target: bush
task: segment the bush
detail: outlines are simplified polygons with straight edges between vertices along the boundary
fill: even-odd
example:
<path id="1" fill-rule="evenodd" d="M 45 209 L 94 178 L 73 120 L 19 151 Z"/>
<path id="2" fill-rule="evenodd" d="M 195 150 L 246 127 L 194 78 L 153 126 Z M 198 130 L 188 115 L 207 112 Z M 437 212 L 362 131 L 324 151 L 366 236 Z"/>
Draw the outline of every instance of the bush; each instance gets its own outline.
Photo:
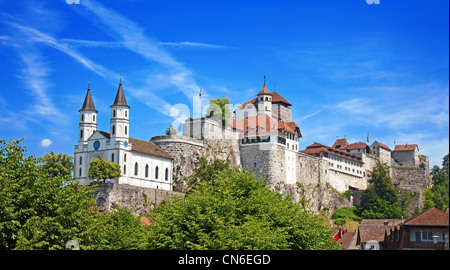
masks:
<path id="1" fill-rule="evenodd" d="M 336 225 L 340 225 L 337 223 L 339 219 L 340 220 L 344 221 L 347 220 L 351 220 L 359 222 L 361 222 L 362 218 L 357 215 L 357 211 L 356 207 L 343 207 L 345 208 L 336 209 L 333 214 L 332 219 L 334 219 Z"/>

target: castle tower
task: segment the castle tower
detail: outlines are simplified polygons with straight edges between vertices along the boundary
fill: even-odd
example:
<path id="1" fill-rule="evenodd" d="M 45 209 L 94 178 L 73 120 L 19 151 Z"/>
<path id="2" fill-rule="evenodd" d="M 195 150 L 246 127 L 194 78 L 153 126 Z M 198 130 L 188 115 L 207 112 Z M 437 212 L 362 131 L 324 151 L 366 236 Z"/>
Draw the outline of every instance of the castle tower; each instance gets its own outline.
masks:
<path id="1" fill-rule="evenodd" d="M 82 107 L 79 111 L 80 115 L 79 124 L 78 140 L 79 144 L 86 144 L 88 139 L 97 129 L 97 115 L 98 111 L 95 108 L 92 97 L 90 89 L 90 81 L 88 84 L 88 88 L 86 96 Z"/>
<path id="2" fill-rule="evenodd" d="M 127 142 L 129 138 L 129 112 L 130 106 L 127 104 L 122 85 L 120 78 L 120 83 L 113 105 L 110 106 L 111 110 L 110 131 L 110 135 L 112 140 L 118 141 L 122 141 Z"/>
<path id="3" fill-rule="evenodd" d="M 257 98 L 257 102 L 258 114 L 266 114 L 270 116 L 271 116 L 272 106 L 272 96 L 271 92 L 267 89 L 266 84 L 266 76 L 264 76 L 264 85 L 262 90 L 258 93 Z"/>

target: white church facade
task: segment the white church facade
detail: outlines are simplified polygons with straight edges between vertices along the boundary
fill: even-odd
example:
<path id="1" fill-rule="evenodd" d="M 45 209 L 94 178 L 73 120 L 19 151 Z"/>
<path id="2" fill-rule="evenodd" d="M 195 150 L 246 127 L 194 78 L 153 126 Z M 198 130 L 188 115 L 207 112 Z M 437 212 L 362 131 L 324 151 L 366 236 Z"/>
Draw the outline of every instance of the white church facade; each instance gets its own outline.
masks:
<path id="1" fill-rule="evenodd" d="M 111 106 L 110 132 L 106 132 L 97 130 L 97 115 L 98 111 L 95 109 L 89 85 L 83 105 L 79 112 L 78 144 L 74 147 L 74 177 L 80 181 L 80 184 L 89 184 L 95 179 L 89 179 L 88 174 L 89 168 L 89 164 L 92 160 L 97 158 L 104 159 L 119 164 L 121 171 L 121 175 L 117 180 L 111 179 L 106 180 L 106 182 L 167 190 L 172 190 L 173 175 L 173 158 L 152 142 L 137 139 L 129 137 L 130 127 L 129 121 L 130 113 L 130 106 L 127 104 L 123 88 L 121 81 L 119 86 L 114 102 Z"/>

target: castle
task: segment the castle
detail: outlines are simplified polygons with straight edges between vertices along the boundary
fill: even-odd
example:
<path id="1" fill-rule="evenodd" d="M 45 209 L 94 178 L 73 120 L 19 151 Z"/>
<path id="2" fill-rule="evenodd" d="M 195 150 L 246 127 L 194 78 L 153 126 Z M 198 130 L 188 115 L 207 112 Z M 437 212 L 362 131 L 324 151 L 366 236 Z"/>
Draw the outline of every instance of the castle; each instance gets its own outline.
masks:
<path id="1" fill-rule="evenodd" d="M 405 191 L 414 191 L 419 208 L 423 200 L 422 192 L 426 189 L 429 179 L 428 158 L 418 154 L 418 145 L 397 145 L 393 151 L 385 144 L 375 141 L 370 146 L 362 142 L 349 143 L 346 139 L 337 139 L 331 147 L 316 142 L 302 150 L 298 148 L 302 136 L 299 125 L 292 119 L 291 104 L 276 91 L 269 91 L 264 80 L 264 85 L 254 99 L 244 102 L 234 112 L 234 117 L 223 124 L 209 118 L 186 119 L 182 127 L 182 136 L 173 135 L 152 137 L 149 142 L 128 137 L 130 108 L 126 102 L 122 84 L 120 83 L 114 102 L 111 106 L 110 133 L 96 130 L 96 113 L 89 87 L 83 105 L 80 111 L 79 134 L 78 143 L 75 147 L 75 177 L 79 179 L 81 184 L 87 184 L 92 181 L 87 175 L 90 161 L 95 158 L 105 158 L 120 165 L 122 174 L 118 180 L 107 180 L 107 182 L 132 186 L 182 192 L 187 191 L 184 177 L 192 175 L 200 158 L 230 160 L 233 167 L 246 168 L 267 182 L 269 186 L 284 192 L 297 193 L 293 198 L 299 200 L 297 187 L 310 187 L 317 192 L 316 187 L 330 188 L 340 193 L 350 190 L 357 192 L 367 188 L 371 173 L 378 160 L 391 166 L 391 176 L 394 185 Z M 321 201 L 312 208 L 320 208 L 331 203 Z M 310 200 L 323 200 L 326 196 L 322 192 L 319 199 L 311 196 Z"/>

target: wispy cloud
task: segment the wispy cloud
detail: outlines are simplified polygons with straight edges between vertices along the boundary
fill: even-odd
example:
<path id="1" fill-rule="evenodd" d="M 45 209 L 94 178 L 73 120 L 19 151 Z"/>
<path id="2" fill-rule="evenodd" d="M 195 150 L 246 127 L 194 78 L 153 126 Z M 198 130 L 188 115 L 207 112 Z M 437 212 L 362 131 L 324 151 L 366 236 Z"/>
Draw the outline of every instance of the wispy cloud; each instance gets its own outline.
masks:
<path id="1" fill-rule="evenodd" d="M 96 1 L 90 0 L 85 0 L 82 5 L 87 9 L 90 19 L 94 18 L 114 37 L 118 37 L 120 42 L 123 43 L 125 47 L 134 52 L 151 61 L 154 61 L 167 68 L 170 75 L 168 76 L 170 83 L 177 87 L 186 97 L 190 98 L 198 94 L 199 88 L 193 77 L 193 73 L 182 63 L 178 61 L 163 48 L 158 41 L 152 39 L 145 35 L 142 27 L 113 10 L 105 7 Z"/>
<path id="2" fill-rule="evenodd" d="M 93 47 L 114 48 L 122 48 L 126 47 L 126 43 L 122 41 L 106 41 L 86 40 L 74 39 L 66 38 L 61 40 L 61 42 L 67 43 L 74 47 Z M 228 46 L 212 44 L 197 42 L 191 42 L 187 41 L 185 42 L 159 42 L 156 44 L 168 47 L 191 48 L 201 48 L 220 49 L 231 48 Z M 2 36 L 0 36 L 0 39 L 2 39 Z"/>
<path id="3" fill-rule="evenodd" d="M 159 42 L 159 45 L 162 45 L 172 47 L 196 47 L 207 48 L 220 49 L 231 48 L 228 46 L 211 44 L 196 42 Z"/>

